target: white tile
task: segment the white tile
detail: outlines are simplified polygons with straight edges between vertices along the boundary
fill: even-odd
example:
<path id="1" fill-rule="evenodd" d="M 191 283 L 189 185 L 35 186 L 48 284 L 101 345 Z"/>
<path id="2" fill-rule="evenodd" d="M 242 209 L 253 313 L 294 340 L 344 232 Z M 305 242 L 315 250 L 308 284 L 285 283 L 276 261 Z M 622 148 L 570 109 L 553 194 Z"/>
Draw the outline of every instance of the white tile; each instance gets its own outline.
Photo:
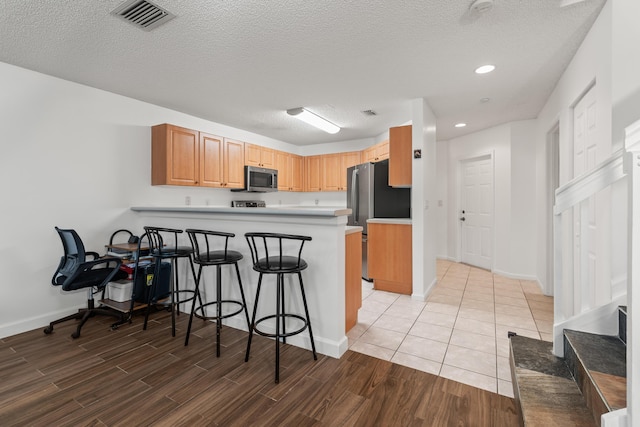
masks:
<path id="1" fill-rule="evenodd" d="M 457 296 L 447 295 L 431 295 L 428 299 L 428 303 L 440 303 L 455 306 L 459 306 L 462 298 Z"/>
<path id="2" fill-rule="evenodd" d="M 475 333 L 457 329 L 455 329 L 451 337 L 450 344 L 466 348 L 475 350 L 494 355 L 496 354 L 496 346 L 495 339 Z"/>
<path id="3" fill-rule="evenodd" d="M 453 328 L 456 320 L 456 315 L 453 315 L 435 312 L 425 309 L 418 318 L 416 321 L 451 328 Z"/>
<path id="4" fill-rule="evenodd" d="M 527 317 L 523 317 L 507 315 L 499 313 L 495 313 L 495 321 L 497 325 L 502 325 L 517 328 L 530 330 L 537 331 L 538 328 L 531 315 Z"/>
<path id="5" fill-rule="evenodd" d="M 386 314 L 382 314 L 378 319 L 372 326 L 376 327 L 406 334 L 411 328 L 415 322 L 410 319 L 394 316 Z"/>
<path id="6" fill-rule="evenodd" d="M 375 290 L 369 297 L 370 300 L 382 303 L 388 306 L 392 304 L 399 298 L 399 294 L 383 291 Z"/>
<path id="7" fill-rule="evenodd" d="M 459 308 L 459 304 L 451 305 L 453 304 L 447 304 L 436 302 L 428 302 L 425 307 L 425 311 L 435 312 L 444 314 L 453 315 L 457 315 Z"/>
<path id="8" fill-rule="evenodd" d="M 375 313 L 380 314 L 384 313 L 389 307 L 392 303 L 384 303 L 373 299 L 370 297 L 364 300 L 363 300 L 361 309 Z"/>
<path id="9" fill-rule="evenodd" d="M 441 363 L 436 362 L 409 354 L 403 353 L 398 351 L 394 355 L 391 360 L 392 362 L 400 365 L 405 366 L 435 375 L 438 375 L 442 366 Z"/>
<path id="10" fill-rule="evenodd" d="M 384 329 L 376 327 L 371 327 L 359 338 L 358 342 L 362 342 L 393 350 L 397 350 L 405 337 L 405 334 Z"/>
<path id="11" fill-rule="evenodd" d="M 357 340 L 369 327 L 369 325 L 361 324 L 362 323 L 358 323 L 348 331 L 346 335 L 350 339 L 352 339 Z"/>
<path id="12" fill-rule="evenodd" d="M 447 350 L 447 344 L 431 340 L 410 335 L 407 336 L 398 349 L 399 352 L 409 354 L 440 363 L 442 363 L 445 353 Z"/>
<path id="13" fill-rule="evenodd" d="M 498 379 L 498 392 L 499 394 L 507 397 L 514 398 L 514 392 L 512 383 L 510 381 L 506 381 L 501 379 Z"/>
<path id="14" fill-rule="evenodd" d="M 409 335 L 417 336 L 423 338 L 429 339 L 445 343 L 449 343 L 451 336 L 453 330 L 452 327 L 447 327 L 430 324 L 431 323 L 416 322 L 409 331 Z"/>
<path id="15" fill-rule="evenodd" d="M 485 301 L 463 298 L 460 309 L 474 309 L 494 313 L 494 303 Z"/>
<path id="16" fill-rule="evenodd" d="M 370 327 L 381 315 L 381 313 L 378 313 L 366 310 L 362 308 L 358 310 L 358 324 L 367 325 L 365 326 Z"/>
<path id="17" fill-rule="evenodd" d="M 506 296 L 497 292 L 496 293 L 494 299 L 496 304 L 512 305 L 520 307 L 525 307 L 527 310 L 529 306 L 527 300 L 523 297 L 525 296 L 517 298 L 512 296 Z"/>
<path id="18" fill-rule="evenodd" d="M 415 321 L 421 313 L 424 307 L 420 306 L 413 306 L 393 305 L 385 311 L 385 314 L 412 320 Z"/>
<path id="19" fill-rule="evenodd" d="M 380 359 L 390 361 L 395 351 L 359 341 L 357 341 L 351 346 L 350 350 L 356 352 L 361 353 Z"/>
<path id="20" fill-rule="evenodd" d="M 496 332 L 496 336 L 499 338 L 507 338 L 509 332 L 514 332 L 520 335 L 536 339 L 540 339 L 540 335 L 537 330 L 526 329 L 518 327 L 514 327 L 505 325 L 496 324 L 495 328 Z"/>
<path id="21" fill-rule="evenodd" d="M 508 357 L 500 357 L 500 355 L 497 359 L 497 371 L 498 375 L 496 376 L 500 379 L 507 381 L 511 381 L 511 371 L 510 362 Z"/>
<path id="22" fill-rule="evenodd" d="M 489 312 L 487 311 L 468 308 L 461 308 L 458 313 L 458 318 L 466 318 L 486 322 L 495 322 L 495 316 L 493 312 Z"/>
<path id="23" fill-rule="evenodd" d="M 472 332 L 491 337 L 496 337 L 496 327 L 494 323 L 490 322 L 485 322 L 467 318 L 458 317 L 455 324 L 454 329 L 460 329 L 465 331 Z"/>
<path id="24" fill-rule="evenodd" d="M 478 351 L 453 345 L 449 345 L 443 363 L 447 365 L 456 367 L 491 377 L 496 378 L 497 374 L 496 361 L 496 355 L 485 353 Z"/>
<path id="25" fill-rule="evenodd" d="M 446 365 L 443 365 L 439 376 L 455 381 L 492 392 L 497 393 L 497 382 L 496 378 L 469 371 L 455 367 Z"/>

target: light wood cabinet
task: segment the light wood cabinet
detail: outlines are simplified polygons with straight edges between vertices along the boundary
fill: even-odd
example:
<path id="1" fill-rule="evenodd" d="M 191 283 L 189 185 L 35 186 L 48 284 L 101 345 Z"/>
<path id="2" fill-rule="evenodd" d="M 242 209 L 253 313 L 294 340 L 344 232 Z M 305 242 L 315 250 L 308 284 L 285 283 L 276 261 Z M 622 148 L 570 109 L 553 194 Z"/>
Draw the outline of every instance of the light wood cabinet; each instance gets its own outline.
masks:
<path id="1" fill-rule="evenodd" d="M 393 187 L 411 187 L 412 183 L 412 125 L 394 127 L 389 129 L 389 185 Z"/>
<path id="2" fill-rule="evenodd" d="M 389 141 L 384 141 L 366 149 L 361 152 L 362 162 L 375 162 L 383 160 L 389 158 Z"/>
<path id="3" fill-rule="evenodd" d="M 167 124 L 152 126 L 152 185 L 168 185 L 191 186 L 199 185 L 200 149 L 199 132 L 193 130 Z"/>
<path id="4" fill-rule="evenodd" d="M 221 137 L 167 124 L 163 124 L 152 127 L 152 185 L 166 185 L 199 186 L 226 188 L 242 188 L 244 184 L 243 164 L 244 166 L 244 143 L 225 139 Z"/>
<path id="5" fill-rule="evenodd" d="M 362 232 L 356 232 L 345 235 L 345 332 L 347 332 L 357 324 L 358 315 L 358 311 L 362 305 Z"/>
<path id="6" fill-rule="evenodd" d="M 341 191 L 341 179 L 340 175 L 341 165 L 341 154 L 329 154 L 327 155 L 322 155 L 321 180 L 322 184 L 321 187 L 321 191 Z"/>
<path id="7" fill-rule="evenodd" d="M 291 160 L 290 165 L 292 173 L 291 182 L 291 191 L 300 192 L 304 191 L 304 157 L 291 154 Z"/>
<path id="8" fill-rule="evenodd" d="M 199 186 L 219 188 L 244 188 L 244 143 L 200 132 L 199 136 L 200 142 L 200 175 Z"/>
<path id="9" fill-rule="evenodd" d="M 346 191 L 347 187 L 347 168 L 356 165 L 360 163 L 360 152 L 346 152 L 344 153 L 327 154 L 322 156 L 322 166 L 321 170 L 322 176 L 322 191 Z"/>
<path id="10" fill-rule="evenodd" d="M 368 223 L 368 244 L 367 248 L 369 277 L 374 279 L 374 289 L 410 295 L 412 291 L 412 226 L 408 224 L 390 224 Z"/>
<path id="11" fill-rule="evenodd" d="M 245 165 L 251 166 L 255 166 L 274 169 L 276 168 L 276 159 L 275 161 L 276 151 L 269 148 L 247 143 L 245 145 Z"/>
<path id="12" fill-rule="evenodd" d="M 305 168 L 304 191 L 311 192 L 317 192 L 321 191 L 322 187 L 322 156 L 318 155 L 314 156 L 308 156 L 304 158 Z"/>
<path id="13" fill-rule="evenodd" d="M 283 191 L 303 191 L 304 187 L 303 172 L 304 167 L 303 166 L 304 162 L 302 157 L 294 154 L 278 151 L 275 152 L 276 165 L 275 169 L 278 169 L 278 190 Z"/>

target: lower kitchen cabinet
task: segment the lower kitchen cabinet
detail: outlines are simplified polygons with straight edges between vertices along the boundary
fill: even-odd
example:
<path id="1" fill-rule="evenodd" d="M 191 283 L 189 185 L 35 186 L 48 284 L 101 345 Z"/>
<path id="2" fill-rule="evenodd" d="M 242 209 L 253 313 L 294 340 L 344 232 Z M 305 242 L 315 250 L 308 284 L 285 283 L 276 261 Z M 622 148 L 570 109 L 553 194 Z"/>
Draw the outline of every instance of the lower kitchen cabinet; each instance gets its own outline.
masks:
<path id="1" fill-rule="evenodd" d="M 374 289 L 410 295 L 412 291 L 412 228 L 411 224 L 395 223 L 373 223 L 369 221 L 367 225 L 368 229 L 368 275 L 374 282 Z"/>

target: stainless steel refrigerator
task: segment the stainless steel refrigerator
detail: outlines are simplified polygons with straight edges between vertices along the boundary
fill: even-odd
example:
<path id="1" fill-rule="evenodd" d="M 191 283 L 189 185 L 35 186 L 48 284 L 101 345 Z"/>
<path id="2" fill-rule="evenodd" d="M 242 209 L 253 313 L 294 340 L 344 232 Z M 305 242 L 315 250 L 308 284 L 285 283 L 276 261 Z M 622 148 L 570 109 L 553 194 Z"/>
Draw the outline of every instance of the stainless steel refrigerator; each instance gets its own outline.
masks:
<path id="1" fill-rule="evenodd" d="M 367 270 L 367 243 L 368 239 L 367 220 L 374 218 L 411 218 L 411 188 L 393 188 L 388 185 L 388 179 L 389 163 L 387 159 L 380 162 L 360 164 L 347 169 L 347 207 L 353 211 L 348 218 L 348 225 L 363 226 L 362 257 L 362 278 L 370 281 Z"/>

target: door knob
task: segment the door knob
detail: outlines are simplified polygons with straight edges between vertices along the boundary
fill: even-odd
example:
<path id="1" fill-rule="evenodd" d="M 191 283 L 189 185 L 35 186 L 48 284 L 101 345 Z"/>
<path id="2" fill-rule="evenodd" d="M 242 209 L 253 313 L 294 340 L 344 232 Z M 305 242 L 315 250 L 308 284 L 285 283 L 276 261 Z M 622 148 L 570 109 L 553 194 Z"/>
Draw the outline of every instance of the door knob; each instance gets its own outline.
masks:
<path id="1" fill-rule="evenodd" d="M 465 217 L 458 218 L 462 221 L 465 221 L 466 220 Z"/>

